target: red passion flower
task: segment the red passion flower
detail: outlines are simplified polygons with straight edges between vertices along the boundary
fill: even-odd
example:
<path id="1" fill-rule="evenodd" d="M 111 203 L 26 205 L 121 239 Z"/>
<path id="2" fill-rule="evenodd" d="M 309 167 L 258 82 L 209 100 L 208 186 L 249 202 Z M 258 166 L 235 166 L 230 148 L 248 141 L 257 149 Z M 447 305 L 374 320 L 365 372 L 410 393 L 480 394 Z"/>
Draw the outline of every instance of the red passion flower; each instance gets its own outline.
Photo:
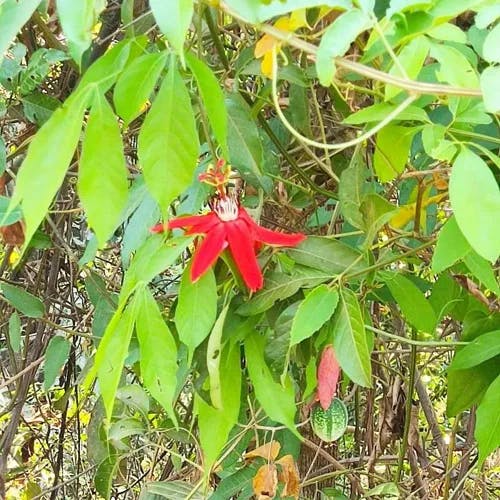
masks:
<path id="1" fill-rule="evenodd" d="M 191 270 L 191 278 L 193 282 L 200 278 L 207 269 L 212 266 L 223 251 L 228 247 L 246 285 L 251 291 L 255 291 L 263 287 L 263 276 L 256 257 L 256 249 L 261 243 L 269 245 L 282 246 L 295 246 L 305 239 L 305 235 L 299 233 L 295 234 L 285 234 L 267 229 L 258 225 L 240 205 L 236 196 L 223 193 L 216 194 L 210 202 L 211 211 L 206 214 L 173 218 L 165 224 L 158 224 L 151 228 L 152 232 L 157 233 L 176 228 L 183 228 L 186 235 L 205 235 L 204 239 L 198 244 L 194 254 Z"/>

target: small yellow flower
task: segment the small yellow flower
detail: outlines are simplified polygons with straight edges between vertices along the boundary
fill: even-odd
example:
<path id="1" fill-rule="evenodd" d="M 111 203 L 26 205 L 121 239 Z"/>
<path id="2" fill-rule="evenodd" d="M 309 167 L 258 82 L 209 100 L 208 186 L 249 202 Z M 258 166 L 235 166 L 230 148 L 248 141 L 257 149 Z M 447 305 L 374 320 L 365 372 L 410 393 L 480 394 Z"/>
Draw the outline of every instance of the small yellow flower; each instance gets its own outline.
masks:
<path id="1" fill-rule="evenodd" d="M 272 57 L 273 49 L 276 48 L 277 52 L 281 52 L 282 41 L 277 39 L 269 34 L 265 34 L 257 43 L 255 49 L 254 54 L 257 59 L 262 58 L 261 67 L 261 71 L 264 76 L 271 78 L 272 74 Z M 273 25 L 279 30 L 291 33 L 302 27 L 307 25 L 305 13 L 305 9 L 301 9 L 294 12 L 289 16 L 285 16 L 278 19 Z"/>

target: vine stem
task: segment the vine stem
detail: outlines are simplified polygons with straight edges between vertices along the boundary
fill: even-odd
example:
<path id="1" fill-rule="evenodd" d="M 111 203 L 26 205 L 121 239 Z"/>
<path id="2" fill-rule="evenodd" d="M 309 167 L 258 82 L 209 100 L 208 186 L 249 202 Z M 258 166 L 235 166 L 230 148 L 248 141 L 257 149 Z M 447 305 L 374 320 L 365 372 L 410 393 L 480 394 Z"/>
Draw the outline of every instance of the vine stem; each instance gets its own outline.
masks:
<path id="1" fill-rule="evenodd" d="M 401 88 L 413 93 L 421 94 L 444 95 L 452 95 L 474 97 L 482 97 L 482 93 L 480 89 L 457 87 L 449 85 L 421 82 L 396 76 L 348 59 L 346 58 L 338 57 L 333 60 L 337 67 L 354 72 L 365 77 Z M 290 32 L 286 32 L 268 24 L 261 24 L 255 26 L 258 30 L 309 54 L 314 61 L 318 50 L 315 45 L 305 41 Z M 219 4 L 219 8 L 235 19 L 246 24 L 251 24 L 237 13 L 222 0 Z"/>
<path id="2" fill-rule="evenodd" d="M 453 349 L 457 346 L 461 346 L 468 345 L 470 342 L 465 342 L 457 341 L 452 343 L 448 342 L 430 341 L 421 341 L 414 339 L 415 338 L 410 339 L 393 334 L 371 326 L 369 325 L 365 325 L 365 329 L 373 332 L 388 338 L 392 340 L 397 341 L 404 344 L 408 344 L 412 346 L 435 347 L 445 347 L 449 349 Z"/>
<path id="3" fill-rule="evenodd" d="M 394 480 L 395 483 L 399 483 L 403 469 L 404 462 L 408 447 L 408 439 L 411 422 L 411 416 L 413 401 L 413 394 L 414 390 L 416 369 L 417 347 L 415 344 L 411 344 L 410 361 L 410 369 L 408 381 L 408 387 L 406 397 L 405 417 L 404 428 L 400 452 L 399 455 L 398 465 Z M 415 342 L 416 330 L 412 328 L 412 341 Z"/>
<path id="4" fill-rule="evenodd" d="M 419 97 L 415 94 L 411 94 L 380 122 L 372 128 L 354 139 L 336 144 L 328 144 L 322 143 L 309 139 L 298 132 L 289 122 L 282 111 L 279 103 L 277 85 L 277 72 L 278 66 L 276 45 L 272 50 L 272 98 L 276 112 L 283 124 L 292 135 L 300 141 L 310 146 L 320 148 L 327 150 L 342 150 L 356 145 L 362 143 L 371 137 L 393 120 L 413 102 Z"/>

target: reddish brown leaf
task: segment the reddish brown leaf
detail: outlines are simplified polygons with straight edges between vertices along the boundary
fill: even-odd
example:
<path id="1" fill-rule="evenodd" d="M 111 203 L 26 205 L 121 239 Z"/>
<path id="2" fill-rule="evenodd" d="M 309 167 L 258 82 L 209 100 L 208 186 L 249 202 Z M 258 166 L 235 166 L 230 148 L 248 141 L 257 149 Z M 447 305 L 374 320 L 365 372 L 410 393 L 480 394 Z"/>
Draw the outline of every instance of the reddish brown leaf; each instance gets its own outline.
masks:
<path id="1" fill-rule="evenodd" d="M 279 481 L 284 483 L 284 488 L 281 497 L 293 497 L 297 499 L 299 498 L 300 486 L 300 480 L 298 470 L 292 455 L 285 455 L 275 463 L 280 465 L 282 470 L 279 476 Z"/>
<path id="2" fill-rule="evenodd" d="M 280 450 L 280 443 L 276 441 L 272 441 L 265 444 L 249 452 L 245 453 L 244 458 L 247 459 L 251 459 L 259 457 L 263 458 L 268 461 L 274 461 L 278 455 Z"/>
<path id="3" fill-rule="evenodd" d="M 333 346 L 329 345 L 323 350 L 317 372 L 318 385 L 317 394 L 321 407 L 325 410 L 330 406 L 330 404 L 336 393 L 336 388 L 340 373 L 340 366 L 335 356 Z"/>
<path id="4" fill-rule="evenodd" d="M 271 464 L 266 464 L 260 467 L 253 479 L 253 489 L 257 500 L 263 500 L 274 499 L 276 495 L 276 490 L 278 482 L 277 471 L 275 464 L 269 463 Z"/>

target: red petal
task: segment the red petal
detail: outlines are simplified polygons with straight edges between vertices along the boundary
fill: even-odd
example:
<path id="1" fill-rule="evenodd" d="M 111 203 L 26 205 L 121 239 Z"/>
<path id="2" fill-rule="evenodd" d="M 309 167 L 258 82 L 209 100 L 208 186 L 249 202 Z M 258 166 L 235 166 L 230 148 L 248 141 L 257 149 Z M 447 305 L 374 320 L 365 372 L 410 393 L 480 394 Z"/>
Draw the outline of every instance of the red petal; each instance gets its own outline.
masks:
<path id="1" fill-rule="evenodd" d="M 317 392 L 321 407 L 325 410 L 330 406 L 331 402 L 335 396 L 337 383 L 339 378 L 341 369 L 335 356 L 333 347 L 329 344 L 323 351 L 317 372 L 318 387 Z"/>
<path id="2" fill-rule="evenodd" d="M 194 282 L 215 262 L 221 253 L 227 246 L 225 226 L 220 224 L 206 234 L 207 235 L 195 250 L 191 271 L 191 280 Z"/>
<path id="3" fill-rule="evenodd" d="M 254 238 L 258 241 L 268 245 L 287 246 L 295 246 L 302 242 L 306 237 L 304 234 L 298 233 L 287 234 L 274 231 L 264 228 L 256 223 L 243 208 L 240 208 L 240 212 L 239 217 L 245 221 L 250 227 L 254 234 Z"/>
<path id="4" fill-rule="evenodd" d="M 251 291 L 255 291 L 263 287 L 263 276 L 256 258 L 251 231 L 249 231 L 246 223 L 238 218 L 234 221 L 226 222 L 225 225 L 227 229 L 227 237 L 231 253 L 245 283 Z"/>
<path id="5" fill-rule="evenodd" d="M 190 229 L 191 232 L 196 232 L 195 229 L 199 226 L 206 227 L 210 222 L 215 223 L 219 221 L 219 220 L 216 214 L 212 212 L 203 215 L 187 216 L 174 218 L 168 221 L 168 229 L 183 228 L 187 227 L 194 229 Z M 204 230 L 199 232 L 205 232 Z"/>
<path id="6" fill-rule="evenodd" d="M 150 228 L 150 232 L 153 233 L 159 233 L 164 232 L 168 229 L 168 225 L 165 223 L 159 223 L 154 226 Z"/>

